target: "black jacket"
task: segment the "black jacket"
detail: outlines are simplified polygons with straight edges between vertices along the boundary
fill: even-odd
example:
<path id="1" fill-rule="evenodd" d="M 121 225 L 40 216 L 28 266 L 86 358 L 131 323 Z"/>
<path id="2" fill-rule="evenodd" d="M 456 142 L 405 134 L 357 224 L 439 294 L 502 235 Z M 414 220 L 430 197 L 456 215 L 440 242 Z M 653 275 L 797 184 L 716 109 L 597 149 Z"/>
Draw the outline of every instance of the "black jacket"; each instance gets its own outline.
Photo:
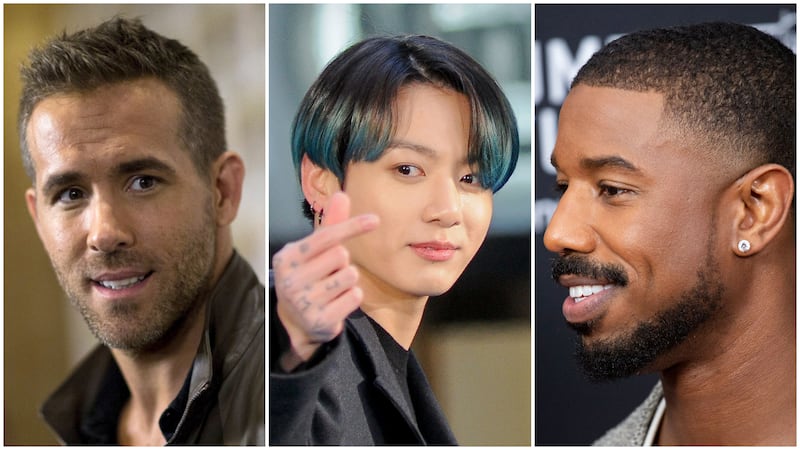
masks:
<path id="1" fill-rule="evenodd" d="M 374 328 L 364 313 L 358 310 L 348 316 L 344 332 L 313 355 L 311 366 L 288 374 L 281 372 L 276 363 L 282 347 L 287 349 L 288 337 L 276 313 L 276 300 L 272 288 L 270 294 L 270 382 L 269 391 L 270 413 L 270 445 L 364 445 L 387 444 L 436 445 L 456 444 L 455 438 L 416 358 L 410 354 L 407 370 L 408 386 L 413 409 L 408 404 Z"/>
<path id="2" fill-rule="evenodd" d="M 264 444 L 264 348 L 265 290 L 250 266 L 235 252 L 208 300 L 205 332 L 193 364 L 188 390 L 188 399 L 180 421 L 168 444 L 204 444 L 208 445 L 231 444 Z M 64 383 L 46 401 L 41 410 L 42 417 L 55 432 L 62 443 L 73 445 L 87 444 L 81 428 L 97 401 L 96 397 L 110 366 L 116 364 L 108 348 L 99 345 L 82 362 Z"/>

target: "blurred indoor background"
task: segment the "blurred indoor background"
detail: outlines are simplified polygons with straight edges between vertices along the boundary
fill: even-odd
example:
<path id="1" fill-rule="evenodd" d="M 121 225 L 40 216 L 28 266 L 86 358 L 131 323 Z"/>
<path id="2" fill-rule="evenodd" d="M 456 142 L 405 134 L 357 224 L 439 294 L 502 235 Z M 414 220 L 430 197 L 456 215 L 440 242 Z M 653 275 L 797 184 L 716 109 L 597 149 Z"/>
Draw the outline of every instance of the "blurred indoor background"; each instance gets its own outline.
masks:
<path id="1" fill-rule="evenodd" d="M 243 156 L 247 170 L 242 204 L 233 227 L 236 248 L 253 266 L 262 281 L 265 277 L 265 92 L 265 6 L 257 4 L 245 5 L 10 5 L 4 7 L 4 381 L 4 441 L 6 445 L 56 444 L 55 439 L 38 417 L 38 406 L 95 343 L 80 315 L 73 310 L 58 284 L 25 206 L 24 191 L 31 185 L 22 168 L 16 126 L 20 86 L 18 69 L 30 49 L 55 33 L 77 31 L 118 15 L 131 18 L 140 17 L 145 25 L 164 35 L 181 41 L 199 55 L 209 68 L 218 85 L 226 107 L 227 138 L 230 148 Z"/>
<path id="2" fill-rule="evenodd" d="M 519 124 L 521 151 L 517 169 L 506 186 L 496 195 L 493 221 L 485 244 L 452 290 L 442 297 L 431 299 L 414 347 L 461 445 L 531 445 L 531 275 L 531 8 L 529 4 L 486 5 L 476 4 L 373 4 L 273 5 L 269 5 L 269 250 L 271 255 L 286 243 L 305 236 L 312 230 L 308 221 L 302 217 L 300 207 L 302 198 L 290 158 L 290 127 L 302 96 L 327 62 L 347 46 L 363 38 L 378 34 L 429 34 L 451 42 L 475 58 L 494 75 L 511 101 Z"/>

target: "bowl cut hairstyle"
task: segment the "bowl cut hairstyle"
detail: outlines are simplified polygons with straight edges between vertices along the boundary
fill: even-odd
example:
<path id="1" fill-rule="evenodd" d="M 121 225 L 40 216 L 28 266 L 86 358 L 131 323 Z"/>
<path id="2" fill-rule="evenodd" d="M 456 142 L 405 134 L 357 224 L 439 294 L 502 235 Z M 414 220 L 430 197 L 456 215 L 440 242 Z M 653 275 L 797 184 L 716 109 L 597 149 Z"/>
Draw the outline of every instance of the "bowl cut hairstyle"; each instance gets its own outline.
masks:
<path id="1" fill-rule="evenodd" d="M 519 141 L 516 121 L 510 103 L 492 76 L 476 61 L 458 48 L 434 37 L 415 35 L 368 38 L 349 47 L 332 60 L 324 69 L 303 98 L 294 121 L 291 141 L 293 162 L 299 179 L 301 162 L 305 154 L 317 166 L 331 171 L 343 183 L 347 166 L 353 162 L 378 160 L 389 144 L 396 126 L 393 110 L 399 89 L 417 83 L 449 89 L 467 96 L 471 113 L 468 156 L 468 163 L 477 170 L 476 176 L 482 187 L 496 192 L 505 184 L 515 168 L 519 151 Z M 302 211 L 309 219 L 314 217 L 306 200 Z"/>
<path id="2" fill-rule="evenodd" d="M 87 93 L 102 86 L 145 78 L 153 78 L 163 83 L 178 97 L 182 112 L 177 132 L 181 142 L 189 153 L 195 167 L 201 175 L 207 173 L 211 165 L 226 149 L 224 106 L 217 87 L 207 67 L 192 51 L 177 40 L 166 38 L 148 29 L 137 19 L 130 20 L 116 17 L 97 26 L 70 34 L 64 32 L 29 53 L 29 63 L 21 68 L 23 87 L 20 102 L 18 126 L 23 163 L 29 177 L 35 181 L 35 172 L 26 140 L 26 131 L 33 110 L 40 101 L 55 94 Z"/>

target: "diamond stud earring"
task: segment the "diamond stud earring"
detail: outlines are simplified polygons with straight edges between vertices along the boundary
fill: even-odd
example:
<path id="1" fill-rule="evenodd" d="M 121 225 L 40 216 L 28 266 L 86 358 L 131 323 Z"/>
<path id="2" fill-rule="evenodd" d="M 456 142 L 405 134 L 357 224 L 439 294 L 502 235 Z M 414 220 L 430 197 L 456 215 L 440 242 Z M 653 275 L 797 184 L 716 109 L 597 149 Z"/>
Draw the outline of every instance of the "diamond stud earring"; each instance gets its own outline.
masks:
<path id="1" fill-rule="evenodd" d="M 750 250 L 751 246 L 750 242 L 747 240 L 742 240 L 738 241 L 737 247 L 741 252 L 746 253 Z"/>

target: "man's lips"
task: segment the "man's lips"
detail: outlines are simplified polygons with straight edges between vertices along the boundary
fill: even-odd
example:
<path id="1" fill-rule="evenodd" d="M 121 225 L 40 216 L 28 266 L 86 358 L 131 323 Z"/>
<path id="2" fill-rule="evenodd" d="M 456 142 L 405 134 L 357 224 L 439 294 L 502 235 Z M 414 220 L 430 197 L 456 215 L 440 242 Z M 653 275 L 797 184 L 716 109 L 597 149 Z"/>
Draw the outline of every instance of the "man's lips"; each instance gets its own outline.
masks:
<path id="1" fill-rule="evenodd" d="M 415 253 L 424 259 L 432 261 L 445 261 L 450 259 L 459 248 L 455 245 L 446 241 L 431 241 L 426 242 L 408 244 Z"/>
<path id="2" fill-rule="evenodd" d="M 586 285 L 581 285 L 569 287 L 569 295 L 574 299 L 576 303 L 579 303 L 587 298 L 592 295 L 611 288 L 615 285 L 609 284 L 588 284 Z"/>
<path id="3" fill-rule="evenodd" d="M 132 271 L 122 271 L 124 272 L 104 273 L 91 278 L 91 281 L 95 284 L 103 288 L 114 290 L 120 290 L 128 288 L 141 282 L 150 276 L 154 272 Z"/>
<path id="4" fill-rule="evenodd" d="M 562 308 L 562 312 L 568 322 L 575 323 L 587 322 L 599 316 L 607 307 L 612 295 L 610 291 L 618 285 L 602 279 L 597 279 L 572 275 L 563 275 L 558 278 L 558 283 L 569 289 L 569 295 L 564 301 Z"/>

